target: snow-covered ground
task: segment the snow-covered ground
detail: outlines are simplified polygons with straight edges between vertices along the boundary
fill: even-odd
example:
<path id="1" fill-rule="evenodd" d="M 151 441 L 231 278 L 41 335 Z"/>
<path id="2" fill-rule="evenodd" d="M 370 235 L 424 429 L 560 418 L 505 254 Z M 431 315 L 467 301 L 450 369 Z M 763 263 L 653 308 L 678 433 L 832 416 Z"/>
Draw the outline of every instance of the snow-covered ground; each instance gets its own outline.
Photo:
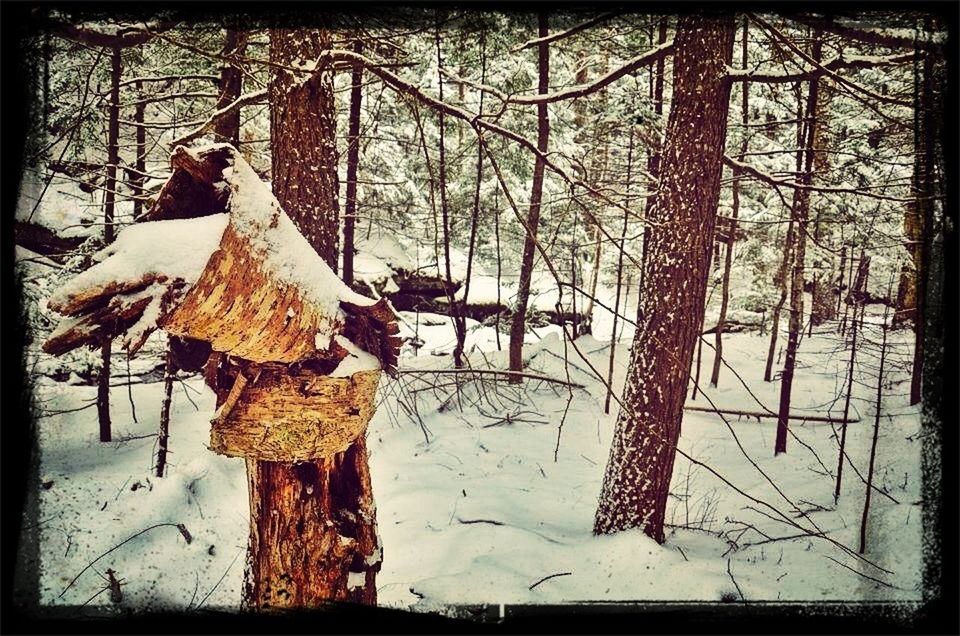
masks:
<path id="1" fill-rule="evenodd" d="M 873 429 L 880 311 L 869 309 L 850 410 L 861 420 L 848 426 L 847 453 L 857 471 L 846 465 L 840 501 L 832 501 L 837 457 L 836 431 L 830 424 L 793 422 L 787 455 L 772 456 L 776 419 L 722 419 L 715 414 L 689 411 L 684 418 L 680 448 L 707 467 L 694 465 L 678 455 L 668 507 L 668 538 L 661 546 L 637 531 L 597 537 L 592 534 L 593 518 L 616 415 L 616 398 L 604 414 L 605 390 L 556 325 L 536 330 L 524 351 L 531 371 L 552 377 L 569 380 L 584 389 L 532 381 L 518 387 L 491 380 L 463 380 L 455 387 L 451 376 L 407 374 L 381 383 L 380 406 L 367 434 L 384 561 L 377 585 L 380 604 L 433 612 L 452 602 L 559 603 L 585 600 L 682 599 L 857 600 L 920 599 L 921 539 L 919 410 L 908 406 L 909 333 L 891 332 L 874 482 L 890 496 L 874 492 L 867 531 L 867 564 L 839 546 L 858 549 L 866 472 Z M 35 391 L 40 417 L 40 501 L 41 603 L 111 605 L 106 569 L 122 581 L 122 608 L 237 608 L 240 599 L 248 514 L 243 460 L 217 456 L 206 448 L 215 399 L 198 376 L 185 377 L 173 387 L 170 470 L 162 479 L 151 474 L 163 383 L 150 371 L 159 361 L 163 335 L 155 334 L 131 367 L 129 395 L 123 357 L 116 357 L 112 408 L 115 442 L 98 442 L 94 387 L 38 377 Z M 724 335 L 724 356 L 751 391 L 725 366 L 717 389 L 707 388 L 713 350 L 704 345 L 701 384 L 707 390 L 688 405 L 750 410 L 776 409 L 780 384 L 761 381 L 768 337 L 749 332 Z M 840 415 L 848 352 L 830 324 L 803 338 L 793 396 L 794 412 Z M 454 335 L 446 316 L 404 314 L 403 336 L 415 331 L 426 342 L 417 352 L 405 348 L 401 366 L 406 369 L 449 368 Z M 472 366 L 505 367 L 506 354 L 497 351 L 495 330 L 472 323 L 466 346 Z M 610 314 L 597 308 L 594 334 L 575 341 L 580 351 L 605 376 L 610 352 Z M 632 331 L 628 327 L 615 349 L 614 389 L 620 394 Z M 191 538 L 189 544 L 175 524 L 183 524 Z"/>

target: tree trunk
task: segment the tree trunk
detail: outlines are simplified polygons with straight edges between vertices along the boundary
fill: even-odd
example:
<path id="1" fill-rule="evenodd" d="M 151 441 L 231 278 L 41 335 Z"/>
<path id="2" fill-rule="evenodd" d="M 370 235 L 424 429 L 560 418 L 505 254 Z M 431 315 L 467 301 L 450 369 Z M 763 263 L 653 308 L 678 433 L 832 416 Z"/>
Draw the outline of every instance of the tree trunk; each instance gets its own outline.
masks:
<path id="1" fill-rule="evenodd" d="M 851 349 L 849 361 L 847 384 L 843 415 L 843 421 L 841 431 L 836 479 L 834 497 L 835 506 L 838 501 L 841 489 L 847 433 L 847 422 L 852 394 L 854 373 L 856 360 L 857 340 L 856 306 L 854 306 L 854 320 L 851 326 L 852 336 Z"/>
<path id="2" fill-rule="evenodd" d="M 173 382 L 175 378 L 176 370 L 173 353 L 168 342 L 164 375 L 164 396 L 162 401 L 158 436 L 158 447 L 155 473 L 158 478 L 162 478 L 166 469 L 169 440 L 170 411 L 172 396 Z"/>
<path id="3" fill-rule="evenodd" d="M 510 331 L 509 354 L 509 369 L 516 371 L 523 370 L 522 355 L 523 342 L 526 329 L 526 318 L 535 252 L 535 246 L 540 217 L 544 172 L 544 162 L 538 156 L 535 161 L 530 203 L 526 225 L 526 231 L 516 301 Z M 549 43 L 542 42 L 538 46 L 538 94 L 546 94 L 549 90 Z M 549 125 L 547 103 L 537 104 L 538 134 L 537 148 L 544 154 L 547 150 L 550 126 Z M 548 14 L 542 10 L 538 15 L 538 34 L 542 39 L 548 35 Z M 521 382 L 521 377 L 511 378 L 512 383 Z"/>
<path id="4" fill-rule="evenodd" d="M 257 611 L 287 608 L 313 608 L 327 601 L 349 601 L 372 605 L 376 603 L 375 579 L 381 560 L 365 440 L 363 436 L 345 451 L 327 459 L 292 464 L 247 460 L 250 501 L 250 539 L 245 577 L 244 607 Z M 334 106 L 331 73 L 325 73 L 297 88 L 287 71 L 275 71 L 270 82 L 274 192 L 300 231 L 331 267 L 335 267 L 338 228 Z M 295 58 L 314 59 L 322 49 L 330 47 L 330 32 L 275 30 L 270 33 L 270 60 L 287 65 Z M 218 403 L 227 397 L 224 389 Z"/>
<path id="5" fill-rule="evenodd" d="M 134 115 L 135 129 L 135 173 L 132 184 L 133 194 L 133 220 L 136 221 L 141 215 L 143 208 L 144 185 L 146 177 L 146 130 L 144 126 L 145 106 L 143 102 L 142 82 L 138 79 L 135 84 L 137 99 Z"/>
<path id="6" fill-rule="evenodd" d="M 869 458 L 864 505 L 861 518 L 859 551 L 860 555 L 866 553 L 866 543 L 867 525 L 872 493 L 876 454 L 879 432 L 879 426 L 881 417 L 882 395 L 886 354 L 889 305 L 885 312 L 882 327 L 882 337 L 879 367 L 877 378 L 877 391 L 875 405 L 875 414 L 873 432 Z"/>
<path id="7" fill-rule="evenodd" d="M 216 107 L 217 110 L 223 109 L 238 99 L 242 91 L 242 73 L 239 67 L 224 60 L 221 69 L 219 87 L 219 95 Z M 213 131 L 217 141 L 229 143 L 238 148 L 240 143 L 241 109 L 237 107 L 229 114 L 221 118 L 215 123 Z M 227 28 L 222 55 L 226 57 L 243 55 L 247 45 L 248 35 L 246 31 Z"/>
<path id="8" fill-rule="evenodd" d="M 466 278 L 464 282 L 462 299 L 458 304 L 457 319 L 461 324 L 455 329 L 457 341 L 454 352 L 455 361 L 461 359 L 465 347 L 466 327 L 466 309 L 468 302 L 475 255 L 476 242 L 481 210 L 480 206 L 483 177 L 483 146 L 478 141 L 477 148 L 477 158 L 474 197 L 473 198 L 466 270 Z M 479 35 L 481 60 L 480 81 L 482 85 L 486 82 L 486 32 L 482 27 Z M 484 93 L 480 91 L 478 112 L 483 112 L 484 98 Z M 462 126 L 457 129 L 462 131 Z"/>
<path id="9" fill-rule="evenodd" d="M 919 239 L 916 257 L 916 307 L 914 313 L 915 339 L 914 356 L 912 371 L 910 405 L 918 404 L 921 399 L 927 295 L 926 280 L 930 266 L 933 221 L 934 171 L 936 135 L 934 128 L 933 61 L 930 54 L 925 54 L 920 75 L 915 82 L 919 82 L 917 102 L 915 106 L 915 147 L 914 188 L 919 226 Z"/>
<path id="10" fill-rule="evenodd" d="M 458 344 L 465 341 L 465 323 L 460 306 L 456 301 L 450 260 L 451 234 L 451 223 L 447 185 L 445 129 L 445 117 L 442 111 L 438 113 L 439 146 L 438 151 L 438 183 L 439 187 L 444 261 L 445 290 L 447 295 L 448 309 L 454 330 L 457 344 L 452 352 L 455 367 L 460 369 L 463 365 L 463 348 Z M 435 45 L 438 74 L 438 94 L 440 101 L 444 99 L 443 86 L 444 82 L 441 72 L 443 62 L 441 45 L 439 11 L 435 31 Z"/>
<path id="11" fill-rule="evenodd" d="M 788 331 L 788 339 L 783 370 L 781 376 L 781 387 L 775 448 L 775 455 L 786 452 L 791 394 L 800 334 L 802 330 L 803 310 L 804 265 L 810 197 L 809 190 L 800 189 L 794 199 L 793 216 L 796 226 L 796 238 L 790 287 L 790 315 Z M 804 142 L 801 146 L 804 153 L 804 168 L 799 180 L 804 185 L 810 185 L 814 169 L 814 141 L 817 137 L 817 106 L 819 82 L 816 78 L 811 81 L 807 100 Z M 822 43 L 818 35 L 813 41 L 812 56 L 815 60 L 820 60 Z"/>
<path id="12" fill-rule="evenodd" d="M 101 367 L 98 376 L 97 407 L 99 430 L 99 437 L 101 442 L 110 442 L 112 438 L 112 428 L 110 412 L 110 404 L 111 348 L 111 340 L 105 338 L 101 345 Z"/>
<path id="13" fill-rule="evenodd" d="M 631 190 L 634 143 L 634 129 L 631 124 L 629 136 L 625 183 L 624 214 L 617 258 L 617 278 L 615 294 L 614 311 L 611 334 L 610 354 L 608 362 L 607 389 L 604 404 L 604 413 L 609 414 L 612 395 L 613 374 L 615 361 L 616 348 L 619 343 L 617 332 L 619 317 L 621 296 L 623 284 L 623 264 L 629 216 L 628 212 L 631 201 Z M 626 306 L 626 298 L 623 307 L 625 314 Z"/>
<path id="14" fill-rule="evenodd" d="M 811 285 L 811 307 L 808 336 L 813 334 L 813 328 L 836 318 L 835 304 L 832 297 L 832 290 L 829 284 L 831 273 L 823 274 L 832 271 L 833 253 L 821 248 L 816 254 Z M 830 171 L 830 154 L 825 151 L 832 145 L 829 127 L 825 125 L 835 91 L 828 82 L 819 87 L 817 110 L 817 124 L 813 141 L 814 155 L 814 172 L 823 175 Z M 834 219 L 826 206 L 818 206 L 814 225 L 813 240 L 817 246 L 830 241 Z"/>
<path id="15" fill-rule="evenodd" d="M 777 341 L 779 337 L 780 319 L 782 310 L 787 298 L 789 289 L 787 276 L 794 247 L 794 209 L 797 204 L 798 190 L 794 190 L 793 197 L 784 243 L 782 261 L 775 277 L 775 282 L 779 288 L 780 292 L 779 298 L 772 311 L 770 340 L 764 375 L 764 381 L 768 382 L 772 381 L 772 371 L 775 358 Z M 797 136 L 796 171 L 801 174 L 803 167 L 804 112 L 799 87 L 796 91 L 797 109 Z"/>
<path id="16" fill-rule="evenodd" d="M 352 284 L 354 277 L 355 228 L 357 204 L 357 182 L 360 145 L 359 141 L 363 70 L 361 65 L 357 65 L 352 69 L 351 82 L 347 159 L 347 177 L 343 234 L 344 243 L 343 250 L 343 266 L 342 279 L 348 285 Z M 363 54 L 363 41 L 358 39 L 354 41 L 353 49 L 356 54 Z"/>
<path id="17" fill-rule="evenodd" d="M 606 470 L 593 532 L 610 533 L 637 527 L 662 544 L 665 509 L 694 349 L 704 308 L 720 187 L 730 85 L 724 78 L 735 34 L 733 17 L 715 18 L 685 15 L 679 18 L 675 40 L 673 101 L 663 146 L 660 184 L 653 207 L 643 286 L 640 291 L 637 327 L 625 391 Z"/>
<path id="18" fill-rule="evenodd" d="M 723 275 L 722 279 L 721 304 L 715 336 L 715 352 L 710 384 L 716 388 L 718 384 L 723 351 L 722 334 L 726 320 L 729 302 L 729 293 L 732 258 L 738 219 L 740 198 L 740 172 L 736 170 L 733 172 L 732 197 L 732 207 L 728 238 L 726 244 Z M 741 122 L 743 126 L 743 136 L 738 157 L 739 162 L 743 160 L 748 147 L 749 99 L 749 83 L 744 81 L 741 85 Z M 744 16 L 741 57 L 741 68 L 748 69 L 748 38 L 749 34 L 748 19 Z"/>
<path id="19" fill-rule="evenodd" d="M 115 235 L 114 219 L 115 215 L 115 194 L 117 190 L 117 169 L 119 161 L 119 116 L 120 82 L 122 71 L 121 47 L 113 46 L 111 53 L 111 75 L 110 102 L 108 110 L 108 133 L 107 146 L 108 154 L 104 198 L 104 242 L 108 244 L 113 242 Z M 106 338 L 101 345 L 101 366 L 98 378 L 98 387 L 97 404 L 100 442 L 109 442 L 112 438 L 112 427 L 109 402 L 110 392 L 111 360 L 112 342 Z"/>
<path id="20" fill-rule="evenodd" d="M 332 79 L 329 73 L 318 73 L 305 83 L 299 84 L 302 76 L 295 77 L 286 71 L 272 73 L 269 89 L 271 151 L 273 170 L 273 189 L 281 205 L 320 256 L 337 272 L 338 265 L 339 218 L 336 140 L 333 132 L 336 128 Z M 287 65 L 297 59 L 317 59 L 322 51 L 330 47 L 329 32 L 307 29 L 295 30 L 277 29 L 270 32 L 270 59 Z"/>
<path id="21" fill-rule="evenodd" d="M 657 60 L 655 67 L 656 71 L 651 77 L 650 95 L 658 121 L 662 121 L 665 65 L 664 57 Z M 649 148 L 647 171 L 652 178 L 659 180 L 660 171 L 661 147 Z M 639 286 L 643 290 L 645 265 L 647 258 L 647 245 L 649 241 L 650 229 L 649 225 L 644 223 L 641 247 L 641 262 Z M 667 18 L 663 17 L 659 19 L 658 34 L 658 44 L 666 43 L 667 31 Z M 646 220 L 654 201 L 654 197 L 648 197 L 645 205 L 644 216 Z"/>

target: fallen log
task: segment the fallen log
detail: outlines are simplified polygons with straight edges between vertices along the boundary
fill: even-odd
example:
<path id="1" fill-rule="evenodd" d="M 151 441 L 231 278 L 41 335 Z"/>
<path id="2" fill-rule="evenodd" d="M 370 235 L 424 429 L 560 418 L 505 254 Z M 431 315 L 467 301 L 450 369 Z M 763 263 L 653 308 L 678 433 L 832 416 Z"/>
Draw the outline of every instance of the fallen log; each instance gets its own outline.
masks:
<path id="1" fill-rule="evenodd" d="M 777 419 L 778 413 L 760 411 L 752 411 L 725 409 L 718 409 L 709 407 L 691 406 L 684 406 L 684 411 L 689 411 L 710 413 L 726 415 L 734 415 L 742 417 L 765 418 Z M 806 415 L 791 413 L 788 419 L 812 422 L 833 423 L 858 423 L 861 419 L 849 419 L 845 420 L 841 417 L 837 417 Z"/>

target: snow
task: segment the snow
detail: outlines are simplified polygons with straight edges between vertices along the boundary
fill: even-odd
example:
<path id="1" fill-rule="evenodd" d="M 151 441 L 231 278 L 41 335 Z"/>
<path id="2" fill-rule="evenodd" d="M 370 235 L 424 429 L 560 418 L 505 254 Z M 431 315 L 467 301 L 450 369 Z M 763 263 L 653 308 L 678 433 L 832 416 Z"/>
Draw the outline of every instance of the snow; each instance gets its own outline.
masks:
<path id="1" fill-rule="evenodd" d="M 347 350 L 348 354 L 329 375 L 338 378 L 348 377 L 360 371 L 379 370 L 381 366 L 379 359 L 373 355 L 359 348 L 348 339 L 341 335 L 337 335 L 333 338 L 340 346 Z"/>
<path id="2" fill-rule="evenodd" d="M 228 207 L 231 212 L 231 226 L 242 236 L 249 240 L 253 249 L 260 257 L 267 274 L 281 283 L 294 286 L 303 292 L 307 300 L 321 310 L 324 315 L 334 317 L 339 315 L 339 303 L 343 301 L 362 306 L 372 305 L 375 301 L 351 290 L 318 255 L 281 207 L 268 184 L 262 182 L 247 162 L 234 152 L 233 165 L 224 169 L 224 177 L 231 191 Z"/>
<path id="3" fill-rule="evenodd" d="M 881 423 L 876 482 L 901 503 L 876 495 L 871 508 L 867 557 L 894 574 L 879 576 L 896 588 L 882 587 L 833 562 L 830 558 L 871 576 L 879 574 L 822 538 L 789 538 L 797 529 L 764 516 L 769 511 L 734 493 L 707 470 L 677 457 L 667 515 L 667 541 L 662 547 L 637 531 L 597 537 L 592 534 L 593 517 L 616 413 L 603 414 L 604 390 L 568 345 L 570 379 L 588 388 L 575 390 L 566 415 L 567 388 L 535 383 L 517 388 L 463 380 L 442 409 L 443 396 L 424 390 L 434 379 L 406 375 L 382 386 L 380 405 L 367 434 L 384 560 L 376 581 L 381 605 L 437 612 L 453 602 L 562 603 L 586 600 L 718 600 L 722 594 L 738 594 L 727 572 L 728 564 L 746 600 L 919 600 L 921 535 L 919 410 L 907 405 L 905 368 L 893 363 Z M 105 584 L 91 569 L 59 598 L 70 579 L 99 554 L 153 523 L 184 523 L 195 539 L 189 546 L 172 526 L 154 529 L 97 562 L 98 571 L 111 566 L 125 581 L 123 607 L 181 609 L 203 607 L 237 610 L 242 588 L 242 558 L 247 540 L 247 502 L 243 460 L 214 455 L 205 448 L 215 396 L 193 375 L 173 394 L 172 465 L 163 479 L 150 476 L 154 439 L 136 439 L 156 431 L 162 382 L 143 382 L 130 386 L 140 419 L 134 423 L 128 401 L 116 394 L 112 406 L 116 443 L 99 444 L 94 409 L 40 419 L 41 473 L 55 483 L 41 494 L 41 595 L 44 604 L 82 604 Z M 787 511 L 789 507 L 737 448 L 733 433 L 757 464 L 832 538 L 856 549 L 864 486 L 848 464 L 838 507 L 832 504 L 837 432 L 829 425 L 792 423 L 791 430 L 809 449 L 791 438 L 786 456 L 772 457 L 775 420 L 721 420 L 710 413 L 686 412 L 680 448 L 748 493 Z M 794 394 L 796 410 L 839 413 L 829 402 L 842 389 L 843 360 L 830 327 L 802 340 Z M 775 407 L 779 384 L 760 382 L 767 339 L 747 331 L 723 336 L 729 361 L 764 405 Z M 848 426 L 847 453 L 864 475 L 872 432 L 874 373 L 869 366 L 858 366 L 853 403 L 862 421 Z M 531 371 L 563 379 L 564 345 L 556 325 L 530 333 L 524 353 Z M 43 381 L 36 388 L 47 410 L 78 408 L 95 395 L 96 388 Z M 472 366 L 506 366 L 506 352 L 497 352 L 492 329 L 472 323 L 468 341 Z M 726 367 L 718 389 L 702 387 L 719 407 L 760 408 Z M 448 317 L 420 314 L 419 331 L 425 350 L 449 351 L 453 338 Z M 598 336 L 578 338 L 577 345 L 595 367 L 606 369 L 609 323 L 597 313 Z M 402 369 L 449 368 L 449 356 L 404 354 Z M 630 331 L 616 347 L 615 387 L 624 384 Z M 891 361 L 909 358 L 909 333 L 894 332 Z M 877 338 L 879 314 L 870 308 L 864 340 Z M 406 416 L 400 400 L 420 414 L 422 425 Z M 106 593 L 90 603 L 109 606 Z M 709 404 L 702 395 L 693 404 Z"/>
<path id="4" fill-rule="evenodd" d="M 77 294 L 118 281 L 137 281 L 152 275 L 165 275 L 168 280 L 181 279 L 192 285 L 198 279 L 211 255 L 216 250 L 227 223 L 226 213 L 197 218 L 138 223 L 124 228 L 117 236 L 115 241 L 94 255 L 95 265 L 69 280 L 50 297 L 50 305 L 61 305 Z"/>

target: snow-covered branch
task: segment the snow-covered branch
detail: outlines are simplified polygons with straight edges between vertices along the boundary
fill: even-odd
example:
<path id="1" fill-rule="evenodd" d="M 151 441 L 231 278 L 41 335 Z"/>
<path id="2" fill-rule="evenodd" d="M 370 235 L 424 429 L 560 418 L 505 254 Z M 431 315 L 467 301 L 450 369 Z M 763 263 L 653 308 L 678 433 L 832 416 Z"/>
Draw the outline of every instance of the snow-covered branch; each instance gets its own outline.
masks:
<path id="1" fill-rule="evenodd" d="M 546 43 L 547 44 L 566 38 L 617 16 L 621 13 L 614 11 L 602 14 L 565 30 L 540 38 L 531 39 L 519 46 L 512 49 L 512 52 L 517 52 Z"/>
<path id="2" fill-rule="evenodd" d="M 267 96 L 267 89 L 262 89 L 241 96 L 231 103 L 224 107 L 216 111 L 202 124 L 193 130 L 170 142 L 170 147 L 174 147 L 185 144 L 198 138 L 213 128 L 218 121 L 230 114 L 239 108 L 256 103 Z"/>

